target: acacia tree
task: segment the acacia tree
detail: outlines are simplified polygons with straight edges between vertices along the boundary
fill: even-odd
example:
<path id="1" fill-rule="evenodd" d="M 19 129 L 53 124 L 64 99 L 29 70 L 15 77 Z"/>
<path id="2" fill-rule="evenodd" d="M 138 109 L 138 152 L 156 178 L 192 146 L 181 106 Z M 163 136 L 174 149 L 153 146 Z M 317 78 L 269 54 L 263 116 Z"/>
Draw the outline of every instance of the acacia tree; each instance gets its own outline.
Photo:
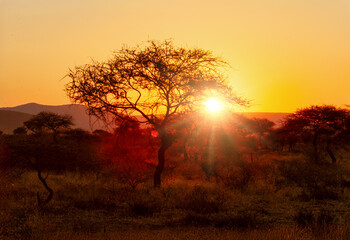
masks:
<path id="1" fill-rule="evenodd" d="M 60 115 L 55 113 L 43 111 L 34 116 L 30 119 L 28 121 L 24 122 L 24 126 L 33 133 L 38 134 L 50 131 L 53 133 L 54 140 L 57 141 L 57 134 L 58 134 L 60 130 L 66 130 L 70 128 L 73 124 L 72 120 L 72 116 L 66 115 Z"/>
<path id="2" fill-rule="evenodd" d="M 59 158 L 65 151 L 58 145 L 57 136 L 60 130 L 68 130 L 73 124 L 71 115 L 61 115 L 49 112 L 40 112 L 24 123 L 25 128 L 29 129 L 34 135 L 22 139 L 23 141 L 22 146 L 15 146 L 16 152 L 19 155 L 25 156 L 30 159 L 29 163 L 37 172 L 38 178 L 49 193 L 45 200 L 41 199 L 39 193 L 37 193 L 38 206 L 42 206 L 50 202 L 53 197 L 53 190 L 48 185 L 46 181 L 49 175 L 47 172 L 46 178 L 42 176 L 42 172 L 47 169 L 50 164 L 55 161 L 50 162 L 49 159 Z M 53 134 L 53 138 L 46 134 L 51 133 Z M 58 161 L 62 159 L 55 159 Z"/>
<path id="3" fill-rule="evenodd" d="M 318 163 L 319 159 L 320 145 L 322 144 L 334 164 L 337 160 L 332 149 L 333 145 L 341 136 L 346 128 L 346 123 L 350 116 L 350 111 L 346 109 L 340 108 L 330 105 L 324 105 L 322 106 L 313 106 L 299 110 L 295 113 L 288 116 L 284 122 L 282 128 L 288 132 L 312 142 L 315 162 Z"/>
<path id="4" fill-rule="evenodd" d="M 258 148 L 261 148 L 266 147 L 266 138 L 273 130 L 275 123 L 267 119 L 263 118 L 254 118 L 249 120 L 248 127 L 252 132 L 257 135 L 258 141 Z M 265 143 L 263 145 L 263 141 L 264 139 Z"/>
<path id="5" fill-rule="evenodd" d="M 161 187 L 161 174 L 164 168 L 166 151 L 171 145 L 174 139 L 172 135 L 172 122 L 182 114 L 194 111 L 200 106 L 203 99 L 214 91 L 227 99 L 230 103 L 244 104 L 245 102 L 242 98 L 235 96 L 220 72 L 220 67 L 226 67 L 227 63 L 221 59 L 214 56 L 211 52 L 200 49 L 187 49 L 174 46 L 171 40 L 161 41 L 149 41 L 147 47 L 138 46 L 134 48 L 124 48 L 114 53 L 113 58 L 105 62 L 95 62 L 70 69 L 68 76 L 72 79 L 66 86 L 65 90 L 73 102 L 87 105 L 90 114 L 107 121 L 109 115 L 121 119 L 129 119 L 136 115 L 140 115 L 144 118 L 133 120 L 149 124 L 157 130 L 160 138 L 160 146 L 158 152 L 158 163 L 154 175 L 154 187 Z"/>

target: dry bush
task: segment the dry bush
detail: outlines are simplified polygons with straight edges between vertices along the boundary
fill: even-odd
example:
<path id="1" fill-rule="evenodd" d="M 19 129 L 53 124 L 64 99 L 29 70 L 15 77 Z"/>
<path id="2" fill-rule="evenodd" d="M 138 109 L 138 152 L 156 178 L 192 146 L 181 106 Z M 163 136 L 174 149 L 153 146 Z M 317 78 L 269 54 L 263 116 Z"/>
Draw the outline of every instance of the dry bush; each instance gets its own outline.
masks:
<path id="1" fill-rule="evenodd" d="M 188 212 L 183 220 L 183 224 L 187 225 L 202 226 L 212 226 L 220 228 L 241 229 L 252 229 L 257 227 L 261 224 L 257 218 L 257 216 L 255 213 L 248 211 L 243 212 L 235 213 L 222 212 L 209 214 L 203 214 L 192 212 Z"/>
<path id="2" fill-rule="evenodd" d="M 248 160 L 242 159 L 243 160 L 230 161 L 219 164 L 218 170 L 218 174 L 217 178 L 219 182 L 223 183 L 226 186 L 232 189 L 236 189 L 242 191 L 242 192 L 246 191 L 249 186 L 257 181 L 262 174 L 267 174 L 262 172 L 266 170 L 261 163 L 257 162 L 252 162 Z"/>
<path id="3" fill-rule="evenodd" d="M 302 208 L 300 208 L 294 217 L 294 219 L 298 226 L 303 227 L 309 227 L 320 228 L 328 226 L 335 223 L 335 217 L 330 211 L 323 209 L 322 208 L 319 212 L 315 212 L 308 209 Z"/>
<path id="4" fill-rule="evenodd" d="M 192 212 L 204 214 L 216 213 L 223 210 L 224 202 L 225 204 L 225 196 L 224 192 L 220 191 L 220 189 L 212 189 L 201 186 L 196 186 L 187 193 L 183 203 L 182 208 L 188 212 Z"/>
<path id="5" fill-rule="evenodd" d="M 143 190 L 135 192 L 131 195 L 129 200 L 127 203 L 131 210 L 133 214 L 143 216 L 148 216 L 156 214 L 154 213 L 159 213 L 164 207 L 164 200 L 161 193 L 158 189 L 149 189 L 147 190 Z"/>
<path id="6" fill-rule="evenodd" d="M 113 167 L 110 167 L 109 172 L 112 176 L 120 182 L 125 184 L 130 187 L 132 191 L 135 191 L 138 186 L 146 182 L 151 179 L 153 173 L 154 167 L 154 163 L 144 161 L 140 159 L 124 159 L 115 163 Z"/>
<path id="7" fill-rule="evenodd" d="M 279 169 L 281 176 L 284 178 L 286 186 L 293 184 L 297 186 L 302 188 L 302 193 L 301 198 L 306 201 L 313 199 L 322 200 L 338 200 L 342 197 L 344 189 L 342 185 L 343 180 L 344 176 L 343 170 L 339 166 L 335 165 L 319 165 L 298 160 L 294 161 L 280 162 Z"/>

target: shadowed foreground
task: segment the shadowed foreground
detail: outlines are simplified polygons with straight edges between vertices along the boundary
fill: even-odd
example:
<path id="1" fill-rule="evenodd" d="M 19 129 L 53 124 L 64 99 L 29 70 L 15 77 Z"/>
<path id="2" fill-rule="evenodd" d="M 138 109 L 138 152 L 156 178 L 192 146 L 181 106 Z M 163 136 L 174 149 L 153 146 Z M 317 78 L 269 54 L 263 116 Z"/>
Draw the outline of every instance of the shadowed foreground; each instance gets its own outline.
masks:
<path id="1" fill-rule="evenodd" d="M 34 173 L 27 173 L 15 181 L 11 187 L 2 193 L 7 193 L 0 203 L 0 233 L 1 239 L 140 239 L 350 239 L 350 229 L 347 224 L 349 220 L 349 209 L 348 190 L 341 198 L 334 200 L 315 200 L 306 201 L 302 199 L 296 198 L 297 189 L 265 193 L 255 187 L 242 192 L 232 189 L 228 189 L 213 183 L 203 183 L 187 181 L 177 181 L 170 184 L 161 189 L 153 189 L 150 183 L 135 190 L 129 188 L 101 175 L 89 174 L 84 175 L 76 174 L 70 174 L 51 176 L 49 183 L 55 187 L 56 194 L 51 203 L 42 208 L 38 208 L 35 204 L 37 190 L 43 191 Z"/>
<path id="2" fill-rule="evenodd" d="M 335 240 L 348 239 L 350 238 L 350 229 L 347 227 L 332 227 L 325 229 L 321 232 L 317 233 L 313 233 L 311 229 L 307 228 L 285 227 L 277 227 L 272 229 L 262 230 L 239 231 L 235 230 L 221 229 L 209 227 L 210 228 L 171 228 L 156 230 L 142 229 L 116 232 L 112 233 L 99 234 L 77 233 L 59 233 L 43 235 L 37 235 L 32 238 L 38 240 L 50 239 L 54 240 L 63 239 L 76 239 L 80 240 L 97 239 L 124 239 L 122 240 L 141 239 L 149 240 L 156 239 L 204 239 L 202 240 L 211 239 L 244 239 L 248 240 L 253 239 L 258 239 L 262 240 L 267 239 L 272 240 L 283 239 L 287 240 L 292 239 L 308 240 L 317 239 L 331 239 Z"/>

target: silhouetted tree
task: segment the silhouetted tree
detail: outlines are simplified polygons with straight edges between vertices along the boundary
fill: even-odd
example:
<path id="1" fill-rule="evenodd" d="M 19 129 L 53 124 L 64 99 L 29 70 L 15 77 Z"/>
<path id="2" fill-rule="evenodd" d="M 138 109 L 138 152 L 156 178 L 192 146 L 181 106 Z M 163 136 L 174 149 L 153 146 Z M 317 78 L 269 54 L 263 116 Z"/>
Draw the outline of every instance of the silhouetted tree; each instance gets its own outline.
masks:
<path id="1" fill-rule="evenodd" d="M 160 147 L 158 151 L 158 163 L 154 175 L 154 187 L 161 187 L 161 175 L 164 168 L 166 150 L 172 145 L 174 138 L 172 134 L 173 130 L 172 121 L 182 114 L 194 111 L 200 106 L 202 101 L 215 92 L 232 103 L 244 105 L 245 101 L 233 94 L 231 89 L 225 82 L 219 70 L 220 67 L 228 66 L 226 62 L 214 56 L 211 52 L 200 49 L 188 49 L 175 47 L 171 41 L 156 42 L 151 40 L 147 47 L 125 48 L 116 52 L 111 60 L 77 67 L 67 74 L 72 79 L 66 86 L 66 91 L 73 102 L 85 104 L 89 108 L 89 113 L 105 120 L 111 115 L 120 119 L 127 119 L 136 114 L 142 115 L 143 120 L 133 119 L 136 121 L 148 123 L 158 131 L 160 142 Z"/>
<path id="2" fill-rule="evenodd" d="M 287 141 L 286 140 L 282 133 L 283 133 L 281 129 L 279 128 L 275 129 L 273 129 L 270 134 L 271 145 L 274 151 L 283 151 L 284 147 L 285 146 Z"/>
<path id="3" fill-rule="evenodd" d="M 20 127 L 19 127 L 13 130 L 13 134 L 18 135 L 27 134 L 28 129 L 26 127 L 22 126 Z"/>
<path id="4" fill-rule="evenodd" d="M 350 118 L 349 116 L 345 121 L 345 127 L 342 132 L 338 135 L 338 139 L 337 139 L 339 144 L 344 148 L 348 150 L 350 150 Z"/>
<path id="5" fill-rule="evenodd" d="M 284 130 L 295 136 L 298 136 L 306 141 L 312 142 L 315 162 L 318 163 L 319 159 L 320 145 L 322 144 L 334 164 L 337 160 L 332 150 L 333 144 L 344 130 L 346 126 L 346 122 L 350 115 L 349 110 L 329 105 L 324 105 L 322 106 L 313 106 L 299 110 L 295 113 L 288 116 L 284 122 L 283 126 Z"/>
<path id="6" fill-rule="evenodd" d="M 60 130 L 67 130 L 73 125 L 71 116 L 62 116 L 54 113 L 46 112 L 41 112 L 24 123 L 25 127 L 35 134 L 22 139 L 20 149 L 17 144 L 15 147 L 16 153 L 29 159 L 29 164 L 36 170 L 39 179 L 49 194 L 44 201 L 40 198 L 39 192 L 37 195 L 38 205 L 41 206 L 50 202 L 53 196 L 53 190 L 48 186 L 47 182 L 48 174 L 43 178 L 42 172 L 47 170 L 49 164 L 56 162 L 47 160 L 54 159 L 58 161 L 57 157 L 62 157 L 64 151 L 57 141 L 57 135 Z M 51 139 L 50 133 L 53 133 L 53 143 Z"/>
<path id="7" fill-rule="evenodd" d="M 252 133 L 256 134 L 258 139 L 259 149 L 267 145 L 265 144 L 263 144 L 264 139 L 266 144 L 266 137 L 272 133 L 275 123 L 267 119 L 261 118 L 252 118 L 254 119 L 250 119 L 248 126 L 248 127 Z"/>
<path id="8" fill-rule="evenodd" d="M 55 113 L 47 112 L 40 112 L 24 123 L 25 126 L 30 130 L 35 133 L 46 131 L 50 131 L 55 132 L 59 131 L 61 129 L 66 129 L 72 126 L 73 125 L 72 121 L 72 117 L 67 115 L 63 116 Z"/>
<path id="9" fill-rule="evenodd" d="M 60 115 L 55 113 L 49 112 L 40 112 L 27 121 L 24 122 L 24 126 L 29 130 L 36 134 L 39 134 L 52 131 L 54 139 L 56 142 L 57 134 L 62 130 L 66 130 L 73 126 L 72 117 L 68 115 Z"/>
<path id="10" fill-rule="evenodd" d="M 100 137 L 106 137 L 111 136 L 111 133 L 105 130 L 99 129 L 97 129 L 93 131 L 93 135 Z"/>
<path id="11" fill-rule="evenodd" d="M 265 119 L 251 119 L 241 115 L 235 115 L 232 121 L 232 134 L 234 141 L 235 148 L 237 151 L 238 158 L 240 159 L 243 154 L 245 153 L 250 155 L 250 160 L 252 161 L 254 160 L 253 156 L 262 146 L 262 140 L 267 134 L 270 130 L 270 124 L 268 119 L 265 125 L 269 127 L 263 127 L 263 123 L 265 122 Z"/>

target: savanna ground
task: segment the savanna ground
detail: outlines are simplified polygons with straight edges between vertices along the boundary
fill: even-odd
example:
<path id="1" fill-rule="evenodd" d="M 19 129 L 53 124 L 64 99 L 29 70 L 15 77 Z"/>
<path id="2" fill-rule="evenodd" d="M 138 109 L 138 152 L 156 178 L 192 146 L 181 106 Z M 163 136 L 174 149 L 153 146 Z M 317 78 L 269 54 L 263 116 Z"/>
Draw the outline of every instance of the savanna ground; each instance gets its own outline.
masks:
<path id="1" fill-rule="evenodd" d="M 47 195 L 35 172 L 2 174 L 0 233 L 2 239 L 209 239 L 350 239 L 350 228 L 348 224 L 350 220 L 349 188 L 335 184 L 336 179 L 319 169 L 315 169 L 315 174 L 298 184 L 285 183 L 285 179 L 296 177 L 303 180 L 304 170 L 313 166 L 307 164 L 303 167 L 287 171 L 282 167 L 273 169 L 262 167 L 282 161 L 287 162 L 303 161 L 301 156 L 295 161 L 296 154 L 286 153 L 282 154 L 271 153 L 259 155 L 259 161 L 266 165 L 254 165 L 256 176 L 252 176 L 247 180 L 230 185 L 215 177 L 208 178 L 199 170 L 191 177 L 195 171 L 189 163 L 172 171 L 165 172 L 163 188 L 154 189 L 151 180 L 140 183 L 134 190 L 130 185 L 116 179 L 110 171 L 84 172 L 67 172 L 60 174 L 50 174 L 47 180 L 48 184 L 54 191 L 54 196 L 51 202 L 41 207 L 37 207 L 37 191 L 42 196 Z M 332 166 L 328 166 L 326 172 L 332 172 Z M 293 169 L 292 163 L 287 169 Z"/>

